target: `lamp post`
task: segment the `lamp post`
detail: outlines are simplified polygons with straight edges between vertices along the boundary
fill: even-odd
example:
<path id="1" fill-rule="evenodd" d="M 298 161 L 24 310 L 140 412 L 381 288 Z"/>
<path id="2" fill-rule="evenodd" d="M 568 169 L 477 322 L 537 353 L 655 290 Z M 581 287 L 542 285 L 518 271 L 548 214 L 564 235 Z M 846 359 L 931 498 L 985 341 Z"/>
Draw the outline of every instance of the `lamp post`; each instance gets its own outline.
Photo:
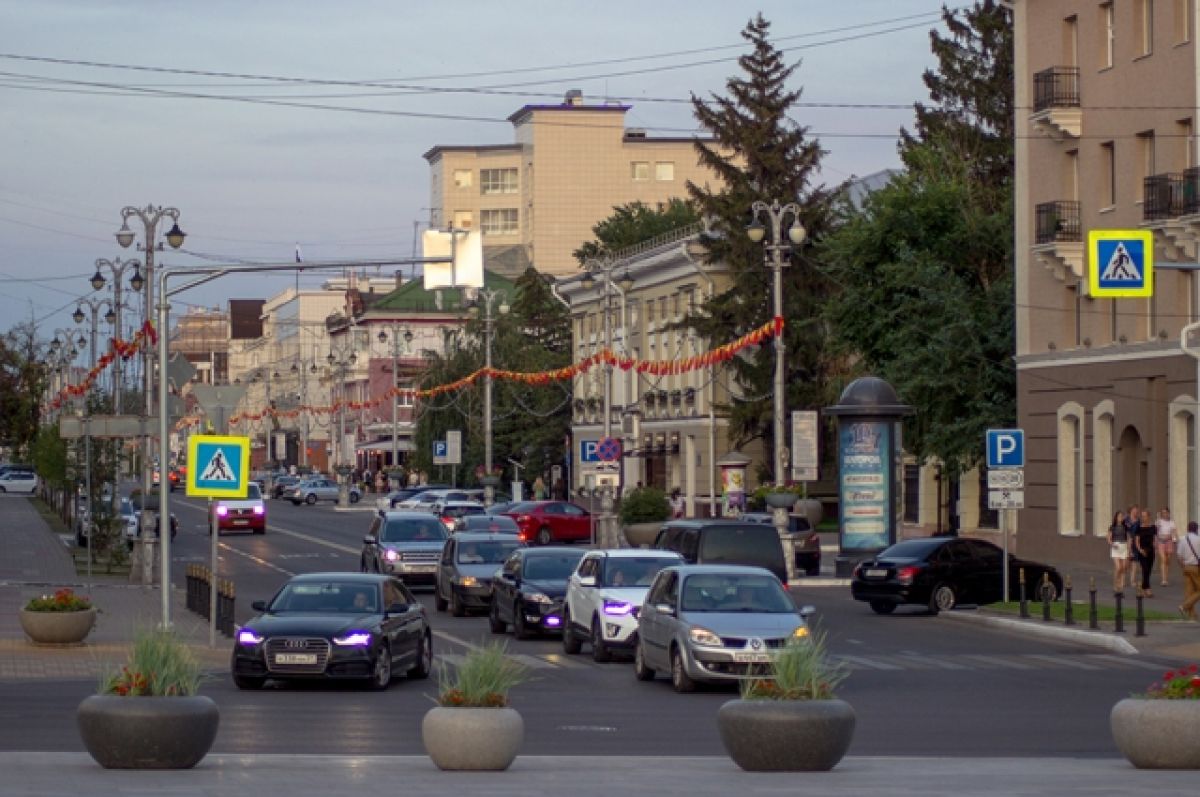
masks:
<path id="1" fill-rule="evenodd" d="M 391 409 L 392 421 L 391 467 L 394 469 L 398 467 L 398 365 L 401 337 L 407 353 L 413 339 L 413 332 L 406 326 L 402 328 L 395 322 L 391 322 L 391 329 L 392 386 L 393 392 Z M 388 331 L 381 330 L 378 335 L 378 340 L 385 345 L 389 339 Z"/>
<path id="2" fill-rule="evenodd" d="M 771 236 L 765 247 L 769 255 L 768 263 L 773 275 L 773 308 L 774 318 L 778 319 L 783 317 L 782 270 L 786 264 L 783 255 L 804 242 L 807 233 L 800 221 L 801 207 L 795 203 L 781 205 L 777 200 L 769 204 L 757 200 L 752 206 L 753 219 L 747 230 L 748 238 L 755 243 L 762 243 L 767 230 L 759 219 L 764 215 L 769 223 Z M 785 473 L 789 457 L 785 439 L 785 344 L 783 336 L 775 336 L 774 412 L 773 418 L 774 452 L 773 472 L 776 485 L 783 485 L 786 481 Z M 783 224 L 788 215 L 792 218 L 787 233 L 790 243 L 783 243 Z"/>
<path id="3" fill-rule="evenodd" d="M 131 246 L 135 240 L 135 232 L 128 227 L 131 217 L 141 222 L 144 237 L 138 248 L 144 252 L 145 265 L 144 286 L 144 304 L 147 324 L 152 322 L 154 310 L 154 257 L 156 251 L 163 251 L 162 243 L 157 240 L 158 225 L 165 218 L 172 218 L 172 227 L 165 234 L 168 243 L 174 250 L 182 246 L 186 235 L 178 226 L 179 210 L 171 207 L 148 205 L 142 209 L 127 205 L 121 210 L 122 226 L 114 235 L 122 249 Z M 153 515 L 147 499 L 152 489 L 152 435 L 146 434 L 143 438 L 142 453 L 143 499 L 140 542 L 141 584 L 150 585 L 154 580 L 153 557 L 149 554 L 153 539 Z M 144 388 L 144 417 L 153 417 L 154 360 L 151 347 L 143 348 Z M 169 538 L 169 518 L 163 518 L 163 535 Z M 169 579 L 169 573 L 165 572 L 161 576 L 165 584 Z M 159 334 L 166 335 L 168 330 L 160 329 Z"/>
<path id="4" fill-rule="evenodd" d="M 346 509 L 349 505 L 349 491 L 348 478 L 351 468 L 344 460 L 345 430 L 345 410 L 346 400 L 345 380 L 350 368 L 356 364 L 358 356 L 349 348 L 331 348 L 326 359 L 333 372 L 340 375 L 340 394 L 338 404 L 338 437 L 335 449 L 335 470 L 338 475 L 339 491 L 338 506 Z"/>
<path id="5" fill-rule="evenodd" d="M 500 315 L 507 315 L 510 311 L 505 292 L 482 288 L 477 292 L 477 298 L 468 305 L 468 312 L 474 317 L 478 317 L 482 308 L 483 315 L 485 346 L 484 412 L 484 441 L 485 445 L 484 460 L 485 477 L 492 477 L 494 459 L 493 442 L 493 402 L 492 347 L 496 317 L 492 314 L 494 306 Z M 492 490 L 490 486 L 485 488 L 485 498 L 490 506 Z"/>
<path id="6" fill-rule="evenodd" d="M 107 284 L 102 270 L 106 269 L 111 272 L 113 280 L 113 291 L 112 310 L 114 317 L 112 322 L 116 337 L 120 339 L 123 333 L 122 318 L 122 282 L 124 273 L 131 265 L 134 271 L 129 280 L 129 287 L 140 293 L 145 282 L 140 270 L 142 264 L 135 259 L 122 262 L 119 257 L 112 261 L 102 258 L 95 260 L 96 271 L 89 282 L 96 291 L 100 290 Z M 121 414 L 123 407 L 123 389 L 124 385 L 122 377 L 123 358 L 119 356 L 114 359 L 113 372 L 114 414 Z"/>
<path id="7" fill-rule="evenodd" d="M 299 395 L 301 410 L 300 414 L 303 419 L 301 427 L 301 467 L 307 470 L 308 464 L 309 413 L 307 409 L 307 386 L 309 373 L 316 375 L 320 370 L 315 362 L 298 360 L 292 363 L 290 370 L 298 379 L 300 386 Z M 305 363 L 309 365 L 308 369 L 303 368 Z"/>

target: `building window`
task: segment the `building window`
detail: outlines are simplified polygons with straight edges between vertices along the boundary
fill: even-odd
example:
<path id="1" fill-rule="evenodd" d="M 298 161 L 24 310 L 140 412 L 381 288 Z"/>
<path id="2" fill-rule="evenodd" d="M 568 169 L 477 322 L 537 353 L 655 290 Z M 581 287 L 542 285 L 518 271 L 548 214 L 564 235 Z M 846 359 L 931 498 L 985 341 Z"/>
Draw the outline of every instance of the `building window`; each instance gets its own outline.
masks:
<path id="1" fill-rule="evenodd" d="M 1176 125 L 1177 130 L 1176 135 L 1180 143 L 1181 151 L 1181 157 L 1179 160 L 1185 170 L 1193 165 L 1192 150 L 1191 146 L 1192 140 L 1192 122 L 1191 118 L 1177 120 Z"/>
<path id="2" fill-rule="evenodd" d="M 1085 491 L 1083 429 L 1083 411 L 1080 405 L 1073 402 L 1061 406 L 1058 412 L 1058 533 L 1068 535 L 1077 535 L 1082 533 L 1084 521 L 1084 499 Z"/>
<path id="3" fill-rule="evenodd" d="M 481 228 L 484 235 L 513 235 L 518 233 L 518 209 L 499 209 L 497 210 L 481 210 Z"/>
<path id="4" fill-rule="evenodd" d="M 473 211 L 455 211 L 453 217 L 453 226 L 457 229 L 473 229 Z"/>
<path id="5" fill-rule="evenodd" d="M 398 396 L 398 407 L 414 407 L 414 383 L 410 380 L 400 380 L 397 387 L 402 391 Z"/>
<path id="6" fill-rule="evenodd" d="M 1176 43 L 1182 44 L 1190 41 L 1193 22 L 1193 0 L 1175 0 L 1174 29 Z"/>
<path id="7" fill-rule="evenodd" d="M 634 181 L 648 181 L 650 178 L 650 166 L 649 162 L 643 162 L 635 161 L 631 163 L 631 176 Z"/>
<path id="8" fill-rule="evenodd" d="M 472 187 L 473 183 L 473 171 L 469 169 L 455 169 L 453 173 L 454 186 L 459 189 Z"/>
<path id="9" fill-rule="evenodd" d="M 1092 479 L 1093 501 L 1093 535 L 1105 537 L 1114 512 L 1113 483 L 1113 453 L 1114 403 L 1110 400 L 1104 400 L 1092 410 L 1093 426 L 1093 452 Z"/>
<path id="10" fill-rule="evenodd" d="M 1106 2 L 1099 5 L 1100 17 L 1100 28 L 1101 38 L 1100 42 L 1101 62 L 1101 69 L 1112 68 L 1114 61 L 1115 37 L 1115 24 L 1113 2 Z"/>
<path id="11" fill-rule="evenodd" d="M 1153 130 L 1138 133 L 1136 137 L 1139 149 L 1139 163 L 1141 172 L 1138 176 L 1138 183 L 1142 186 L 1141 201 L 1145 202 L 1145 178 L 1155 175 L 1155 135 Z"/>
<path id="12" fill-rule="evenodd" d="M 1135 36 L 1140 48 L 1140 56 L 1151 55 L 1153 48 L 1154 0 L 1136 0 L 1134 17 L 1135 27 Z"/>
<path id="13" fill-rule="evenodd" d="M 674 181 L 674 162 L 655 162 L 655 181 Z"/>
<path id="14" fill-rule="evenodd" d="M 514 168 L 492 169 L 481 169 L 480 174 L 480 187 L 482 195 L 507 194 L 515 194 L 519 192 L 518 169 Z"/>
<path id="15" fill-rule="evenodd" d="M 1101 176 L 1102 182 L 1100 195 L 1104 208 L 1113 208 L 1116 204 L 1116 179 L 1115 142 L 1109 141 L 1101 144 Z"/>

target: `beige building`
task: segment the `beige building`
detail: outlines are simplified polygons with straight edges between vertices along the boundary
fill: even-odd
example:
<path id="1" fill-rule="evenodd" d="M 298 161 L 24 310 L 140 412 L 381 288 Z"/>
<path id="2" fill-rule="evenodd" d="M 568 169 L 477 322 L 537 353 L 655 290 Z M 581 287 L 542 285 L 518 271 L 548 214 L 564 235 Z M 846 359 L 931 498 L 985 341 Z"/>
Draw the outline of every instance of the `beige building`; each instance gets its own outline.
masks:
<path id="1" fill-rule="evenodd" d="M 1179 526 L 1196 517 L 1197 362 L 1180 351 L 1180 328 L 1197 318 L 1200 277 L 1194 270 L 1200 231 L 1200 171 L 1196 168 L 1194 129 L 1197 107 L 1196 0 L 1020 0 L 1015 3 L 1016 193 L 1016 323 L 1019 425 L 1026 431 L 1026 508 L 1020 512 L 1018 537 L 1021 552 L 1096 563 L 1106 562 L 1105 535 L 1114 511 L 1135 503 L 1154 510 L 1169 505 Z M 1153 229 L 1155 270 L 1152 298 L 1096 298 L 1088 290 L 1088 231 Z"/>
<path id="2" fill-rule="evenodd" d="M 515 278 L 530 264 L 545 274 L 574 274 L 579 266 L 570 253 L 592 237 L 592 226 L 612 214 L 613 207 L 639 200 L 652 206 L 686 195 L 687 180 L 704 185 L 713 177 L 698 161 L 692 138 L 651 138 L 642 130 L 625 127 L 625 115 L 631 106 L 611 103 L 586 104 L 579 91 L 573 91 L 558 105 L 527 105 L 511 116 L 515 141 L 510 144 L 466 146 L 436 146 L 423 155 L 431 167 L 431 225 L 482 230 L 486 267 Z"/>
<path id="3" fill-rule="evenodd" d="M 170 350 L 183 355 L 196 369 L 195 381 L 207 384 L 221 384 L 226 381 L 228 373 L 229 331 L 229 314 L 216 308 L 193 307 L 177 319 L 171 333 Z"/>

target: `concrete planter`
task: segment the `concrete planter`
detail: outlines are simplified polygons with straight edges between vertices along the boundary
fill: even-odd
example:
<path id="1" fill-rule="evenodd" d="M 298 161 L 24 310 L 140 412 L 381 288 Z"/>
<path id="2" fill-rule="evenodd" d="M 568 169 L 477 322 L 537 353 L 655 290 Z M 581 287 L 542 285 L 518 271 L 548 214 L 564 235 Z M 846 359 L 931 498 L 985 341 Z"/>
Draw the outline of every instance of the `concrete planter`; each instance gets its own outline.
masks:
<path id="1" fill-rule="evenodd" d="M 769 509 L 782 508 L 791 509 L 799 499 L 796 493 L 788 491 L 783 491 L 779 492 L 767 492 L 764 497 L 765 504 Z"/>
<path id="2" fill-rule="evenodd" d="M 93 607 L 82 611 L 57 612 L 20 610 L 20 624 L 25 633 L 34 644 L 43 645 L 77 645 L 82 643 L 95 625 L 97 610 Z"/>
<path id="3" fill-rule="evenodd" d="M 718 727 L 723 744 L 734 763 L 746 771 L 827 771 L 836 766 L 848 749 L 854 733 L 856 718 L 853 708 L 844 701 L 834 699 L 805 701 L 747 700 L 733 700 L 722 705 L 718 713 Z"/>
<path id="4" fill-rule="evenodd" d="M 1110 724 L 1115 743 L 1124 756 L 1138 769 L 1200 769 L 1200 746 L 1194 742 L 1200 738 L 1200 700 L 1128 699 L 1119 700 L 1110 713 Z"/>
<path id="5" fill-rule="evenodd" d="M 652 546 L 664 522 L 648 522 L 623 525 L 623 533 L 630 547 L 637 548 L 648 548 Z"/>
<path id="6" fill-rule="evenodd" d="M 96 762 L 107 769 L 191 769 L 204 758 L 214 741 L 219 723 L 218 707 L 210 698 L 202 696 L 168 697 L 93 695 L 83 700 L 77 711 L 78 724 L 85 747 Z"/>
<path id="7" fill-rule="evenodd" d="M 459 708 L 435 707 L 426 713 L 422 722 L 422 740 L 428 754 L 439 769 L 457 771 L 499 771 L 507 769 L 515 759 L 523 742 L 524 724 L 521 715 L 513 708 Z"/>

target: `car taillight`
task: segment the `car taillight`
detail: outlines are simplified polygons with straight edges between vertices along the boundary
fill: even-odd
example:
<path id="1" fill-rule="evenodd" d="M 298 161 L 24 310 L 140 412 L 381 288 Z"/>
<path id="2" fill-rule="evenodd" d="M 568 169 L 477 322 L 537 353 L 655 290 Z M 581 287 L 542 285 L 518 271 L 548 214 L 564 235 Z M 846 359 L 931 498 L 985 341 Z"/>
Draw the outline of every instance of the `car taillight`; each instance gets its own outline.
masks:
<path id="1" fill-rule="evenodd" d="M 898 569 L 897 574 L 897 580 L 902 584 L 911 584 L 914 578 L 920 570 L 920 568 L 915 566 L 910 566 Z"/>
<path id="2" fill-rule="evenodd" d="M 453 530 L 456 522 L 454 517 L 449 516 L 442 516 L 441 520 L 448 530 Z"/>
<path id="3" fill-rule="evenodd" d="M 528 515 L 520 515 L 515 519 L 519 525 L 524 525 L 529 523 L 533 520 L 532 516 Z"/>
<path id="4" fill-rule="evenodd" d="M 854 567 L 852 574 L 852 578 L 861 578 L 862 574 L 862 564 L 859 564 Z"/>

